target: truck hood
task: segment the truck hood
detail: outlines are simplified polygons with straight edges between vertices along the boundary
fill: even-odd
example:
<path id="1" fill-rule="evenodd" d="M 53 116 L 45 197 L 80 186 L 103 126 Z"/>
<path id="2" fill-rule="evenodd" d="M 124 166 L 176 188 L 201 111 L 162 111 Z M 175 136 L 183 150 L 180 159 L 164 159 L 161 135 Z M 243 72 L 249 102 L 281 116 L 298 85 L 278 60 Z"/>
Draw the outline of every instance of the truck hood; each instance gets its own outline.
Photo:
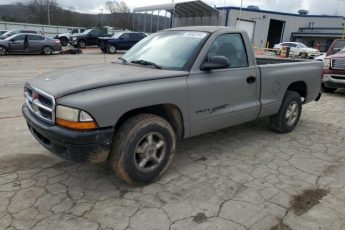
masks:
<path id="1" fill-rule="evenodd" d="M 29 85 L 45 92 L 57 98 L 67 95 L 87 90 L 103 87 L 114 85 L 131 83 L 136 82 L 175 77 L 187 76 L 188 72 L 184 71 L 164 70 L 138 66 L 126 65 L 117 62 L 112 64 L 103 64 L 83 66 L 60 71 L 55 71 L 39 77 L 28 82 Z"/>
<path id="2" fill-rule="evenodd" d="M 345 52 L 338 52 L 338 53 L 328 56 L 327 58 L 345 58 Z"/>

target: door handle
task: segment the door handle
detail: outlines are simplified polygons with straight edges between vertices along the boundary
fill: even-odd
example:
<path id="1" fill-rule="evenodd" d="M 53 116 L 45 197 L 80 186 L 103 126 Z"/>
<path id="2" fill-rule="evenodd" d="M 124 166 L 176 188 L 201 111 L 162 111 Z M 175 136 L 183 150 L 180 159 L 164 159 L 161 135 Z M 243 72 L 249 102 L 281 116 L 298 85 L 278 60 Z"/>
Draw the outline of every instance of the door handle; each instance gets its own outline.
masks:
<path id="1" fill-rule="evenodd" d="M 247 79 L 247 83 L 250 84 L 252 84 L 256 82 L 256 77 L 254 76 L 249 76 Z"/>

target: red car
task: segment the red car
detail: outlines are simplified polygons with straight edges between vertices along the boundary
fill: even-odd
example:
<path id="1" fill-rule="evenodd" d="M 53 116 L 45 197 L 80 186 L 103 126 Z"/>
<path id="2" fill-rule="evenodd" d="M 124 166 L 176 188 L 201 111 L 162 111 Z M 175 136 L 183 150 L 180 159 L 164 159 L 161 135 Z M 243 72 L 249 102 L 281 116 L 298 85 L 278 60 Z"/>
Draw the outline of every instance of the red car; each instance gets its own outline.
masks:
<path id="1" fill-rule="evenodd" d="M 343 47 L 340 51 L 335 54 L 328 56 L 324 59 L 324 67 L 322 83 L 322 87 L 323 91 L 328 92 L 333 92 L 339 88 L 345 88 L 345 47 Z"/>

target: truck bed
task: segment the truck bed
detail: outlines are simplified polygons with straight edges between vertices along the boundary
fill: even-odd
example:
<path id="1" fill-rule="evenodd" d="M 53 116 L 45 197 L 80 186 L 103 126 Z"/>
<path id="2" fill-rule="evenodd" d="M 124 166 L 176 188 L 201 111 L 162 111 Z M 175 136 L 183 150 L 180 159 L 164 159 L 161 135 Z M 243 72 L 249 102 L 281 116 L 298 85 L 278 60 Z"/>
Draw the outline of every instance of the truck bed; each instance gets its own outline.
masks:
<path id="1" fill-rule="evenodd" d="M 291 82 L 295 82 L 300 83 L 301 87 L 306 87 L 307 96 L 304 99 L 304 104 L 314 100 L 320 92 L 322 69 L 322 63 L 315 61 L 309 61 L 293 59 L 257 59 L 259 69 L 261 77 L 261 86 L 260 99 L 262 106 L 259 117 L 264 117 L 268 115 L 277 113 L 278 112 L 286 91 Z"/>
<path id="2" fill-rule="evenodd" d="M 303 59 L 299 59 L 283 58 L 267 56 L 257 56 L 256 59 L 257 65 L 275 64 L 284 63 L 288 63 L 305 62 L 309 62 L 313 60 Z"/>

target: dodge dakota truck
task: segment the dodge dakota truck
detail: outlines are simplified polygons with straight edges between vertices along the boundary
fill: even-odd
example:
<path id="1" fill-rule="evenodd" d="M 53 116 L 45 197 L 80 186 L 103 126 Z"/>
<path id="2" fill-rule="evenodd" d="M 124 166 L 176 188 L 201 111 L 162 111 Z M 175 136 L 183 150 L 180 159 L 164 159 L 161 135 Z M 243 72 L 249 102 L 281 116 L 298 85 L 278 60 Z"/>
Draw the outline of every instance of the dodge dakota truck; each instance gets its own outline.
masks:
<path id="1" fill-rule="evenodd" d="M 95 163 L 108 161 L 118 177 L 131 184 L 138 185 L 147 184 L 159 178 L 173 160 L 177 140 L 191 137 L 269 116 L 269 128 L 279 133 L 287 133 L 293 131 L 299 121 L 303 104 L 319 99 L 322 70 L 322 63 L 314 61 L 290 62 L 286 59 L 255 59 L 248 34 L 242 30 L 225 27 L 184 27 L 165 30 L 151 35 L 140 41 L 116 62 L 111 63 L 85 66 L 49 73 L 43 77 L 37 78 L 26 83 L 24 90 L 26 102 L 23 106 L 22 111 L 32 135 L 46 148 L 60 157 L 81 162 L 86 161 Z"/>

